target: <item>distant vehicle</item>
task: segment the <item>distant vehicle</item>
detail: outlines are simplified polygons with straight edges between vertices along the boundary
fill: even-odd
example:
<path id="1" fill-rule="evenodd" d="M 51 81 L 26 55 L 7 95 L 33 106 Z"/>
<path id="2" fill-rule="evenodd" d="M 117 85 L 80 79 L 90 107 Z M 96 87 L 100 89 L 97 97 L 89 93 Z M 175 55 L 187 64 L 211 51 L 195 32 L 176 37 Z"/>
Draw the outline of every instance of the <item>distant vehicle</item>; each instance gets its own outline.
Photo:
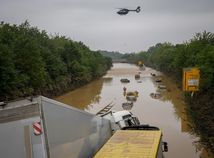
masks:
<path id="1" fill-rule="evenodd" d="M 161 97 L 161 93 L 157 92 L 158 93 L 151 93 L 150 96 L 155 99 L 159 99 Z"/>
<path id="2" fill-rule="evenodd" d="M 158 88 L 161 89 L 166 89 L 166 86 L 164 85 L 159 85 Z"/>
<path id="3" fill-rule="evenodd" d="M 155 73 L 151 73 L 150 72 L 151 76 L 156 76 L 156 74 Z"/>
<path id="4" fill-rule="evenodd" d="M 120 15 L 125 15 L 129 13 L 131 11 L 139 13 L 141 9 L 139 5 L 135 10 L 131 10 L 126 8 L 119 8 L 120 10 L 116 13 Z"/>
<path id="5" fill-rule="evenodd" d="M 157 82 L 162 82 L 162 79 L 160 78 L 158 78 L 154 81 Z"/>
<path id="6" fill-rule="evenodd" d="M 120 80 L 122 83 L 129 83 L 131 81 L 129 79 L 123 78 Z"/>
<path id="7" fill-rule="evenodd" d="M 127 92 L 126 95 L 126 99 L 129 101 L 136 101 L 138 96 L 138 92 L 136 91 L 132 92 Z"/>
<path id="8" fill-rule="evenodd" d="M 135 77 L 135 79 L 140 79 L 140 74 L 136 74 Z"/>
<path id="9" fill-rule="evenodd" d="M 121 104 L 123 105 L 122 106 L 124 110 L 131 110 L 133 106 L 133 102 L 126 102 Z"/>

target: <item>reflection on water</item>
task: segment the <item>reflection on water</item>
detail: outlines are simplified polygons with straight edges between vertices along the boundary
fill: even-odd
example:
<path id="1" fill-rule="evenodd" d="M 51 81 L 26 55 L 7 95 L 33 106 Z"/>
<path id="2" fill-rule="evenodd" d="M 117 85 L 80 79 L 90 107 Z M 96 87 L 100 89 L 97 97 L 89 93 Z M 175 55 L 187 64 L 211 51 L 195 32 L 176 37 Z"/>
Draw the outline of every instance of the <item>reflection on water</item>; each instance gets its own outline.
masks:
<path id="1" fill-rule="evenodd" d="M 125 107 L 127 108 L 138 117 L 141 123 L 153 125 L 159 127 L 163 133 L 163 139 L 169 143 L 169 152 L 164 154 L 166 158 L 198 158 L 200 157 L 200 152 L 196 152 L 197 150 L 196 146 L 193 142 L 198 139 L 193 135 L 191 133 L 188 120 L 185 109 L 185 104 L 182 93 L 176 86 L 173 81 L 154 70 L 147 67 L 145 71 L 140 71 L 139 68 L 134 65 L 126 64 L 114 64 L 113 68 L 109 71 L 105 77 L 57 98 L 56 99 L 65 103 L 95 114 L 105 106 L 112 102 L 114 103 L 113 110 L 124 110 L 122 104 L 127 102 L 126 97 L 124 94 L 124 86 L 127 92 L 133 92 L 137 91 L 139 93 L 136 101 L 129 107 Z M 157 91 L 161 94 L 160 98 L 155 99 L 151 97 L 151 93 L 156 93 Z M 120 83 L 121 78 L 126 78 L 131 81 L 128 83 Z M 165 90 L 160 90 L 160 84 L 166 86 Z M 161 77 L 162 83 L 156 82 L 157 77 Z M 140 74 L 140 78 L 136 80 L 135 77 L 136 74 Z M 201 154 L 206 155 L 203 151 Z"/>
<path id="2" fill-rule="evenodd" d="M 105 76 L 101 79 L 103 79 L 103 82 L 107 83 L 111 83 L 113 78 L 114 77 L 109 76 Z"/>
<path id="3" fill-rule="evenodd" d="M 56 100 L 72 106 L 76 107 L 80 109 L 86 109 L 91 106 L 92 103 L 98 103 L 98 105 L 101 98 L 100 93 L 102 88 L 103 82 L 103 80 L 102 79 L 91 82 L 91 83 L 84 86 L 80 88 L 65 94 L 54 99 L 56 99 Z"/>

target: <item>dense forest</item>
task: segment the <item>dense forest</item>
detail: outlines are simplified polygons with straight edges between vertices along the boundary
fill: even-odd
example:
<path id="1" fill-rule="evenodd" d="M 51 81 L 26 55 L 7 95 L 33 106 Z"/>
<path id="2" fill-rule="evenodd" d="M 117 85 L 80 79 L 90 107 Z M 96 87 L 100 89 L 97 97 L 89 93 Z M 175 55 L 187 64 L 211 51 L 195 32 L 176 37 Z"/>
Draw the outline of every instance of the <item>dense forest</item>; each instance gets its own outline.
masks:
<path id="1" fill-rule="evenodd" d="M 119 52 L 111 51 L 99 50 L 99 51 L 102 55 L 106 57 L 110 57 L 114 63 L 115 60 L 116 61 L 121 60 L 123 56 L 123 54 Z"/>
<path id="2" fill-rule="evenodd" d="M 63 36 L 49 36 L 45 31 L 41 31 L 37 28 L 31 26 L 27 21 L 20 25 L 12 25 L 2 22 L 0 25 L 0 100 L 6 100 L 33 95 L 41 94 L 49 97 L 54 96 L 71 89 L 75 88 L 101 76 L 111 67 L 112 63 L 111 59 L 103 56 L 97 51 L 93 51 L 91 50 L 81 42 L 77 42 Z"/>
<path id="3" fill-rule="evenodd" d="M 204 31 L 203 33 L 198 33 L 190 40 L 182 44 L 173 45 L 169 43 L 159 43 L 149 48 L 148 51 L 132 54 L 126 54 L 122 57 L 125 58 L 130 62 L 135 63 L 140 60 L 144 61 L 146 65 L 154 68 L 163 72 L 177 81 L 179 87 L 182 88 L 182 74 L 183 68 L 190 67 L 198 67 L 200 70 L 201 79 L 200 77 L 200 91 L 194 94 L 193 98 L 190 97 L 190 93 L 186 92 L 185 94 L 188 105 L 187 107 L 187 111 L 191 117 L 194 123 L 193 130 L 201 136 L 201 143 L 209 148 L 214 153 L 214 98 L 214 38 L 214 34 L 209 32 Z"/>

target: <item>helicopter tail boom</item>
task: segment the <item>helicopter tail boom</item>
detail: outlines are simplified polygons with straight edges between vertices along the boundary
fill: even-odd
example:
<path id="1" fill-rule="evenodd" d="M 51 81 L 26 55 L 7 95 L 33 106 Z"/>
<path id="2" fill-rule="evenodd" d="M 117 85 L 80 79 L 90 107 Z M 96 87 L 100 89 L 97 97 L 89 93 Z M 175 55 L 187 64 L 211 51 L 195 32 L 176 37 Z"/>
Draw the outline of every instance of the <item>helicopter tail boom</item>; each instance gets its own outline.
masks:
<path id="1" fill-rule="evenodd" d="M 140 6 L 138 6 L 135 11 L 138 13 L 140 12 Z"/>

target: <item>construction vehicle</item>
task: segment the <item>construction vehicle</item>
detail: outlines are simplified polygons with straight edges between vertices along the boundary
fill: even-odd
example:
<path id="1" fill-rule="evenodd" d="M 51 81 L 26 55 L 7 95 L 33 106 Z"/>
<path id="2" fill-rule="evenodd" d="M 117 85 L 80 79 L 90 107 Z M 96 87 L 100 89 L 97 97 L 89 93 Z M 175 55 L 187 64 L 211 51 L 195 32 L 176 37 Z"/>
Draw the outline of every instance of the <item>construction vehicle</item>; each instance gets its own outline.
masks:
<path id="1" fill-rule="evenodd" d="M 0 107 L 0 157 L 7 158 L 66 158 L 70 157 L 75 158 L 89 158 L 93 157 L 105 148 L 105 145 L 109 145 L 109 141 L 115 143 L 114 138 L 119 139 L 127 144 L 130 139 L 131 141 L 131 146 L 136 149 L 135 151 L 143 149 L 143 146 L 150 148 L 150 144 L 145 144 L 145 142 L 138 147 L 139 143 L 132 143 L 136 136 L 135 131 L 137 132 L 140 138 L 145 138 L 147 141 L 147 135 L 151 135 L 157 143 L 152 147 L 151 152 L 153 151 L 157 153 L 155 158 L 162 158 L 162 135 L 160 130 L 147 125 L 140 125 L 138 119 L 130 111 L 112 112 L 108 112 L 104 114 L 96 115 L 80 110 L 48 98 L 40 96 L 37 97 L 1 104 L 5 106 Z M 126 135 L 129 140 L 120 139 L 117 135 L 121 136 Z M 118 144 L 114 144 L 114 148 L 119 147 Z M 115 152 L 115 156 L 116 158 L 119 153 Z"/>

